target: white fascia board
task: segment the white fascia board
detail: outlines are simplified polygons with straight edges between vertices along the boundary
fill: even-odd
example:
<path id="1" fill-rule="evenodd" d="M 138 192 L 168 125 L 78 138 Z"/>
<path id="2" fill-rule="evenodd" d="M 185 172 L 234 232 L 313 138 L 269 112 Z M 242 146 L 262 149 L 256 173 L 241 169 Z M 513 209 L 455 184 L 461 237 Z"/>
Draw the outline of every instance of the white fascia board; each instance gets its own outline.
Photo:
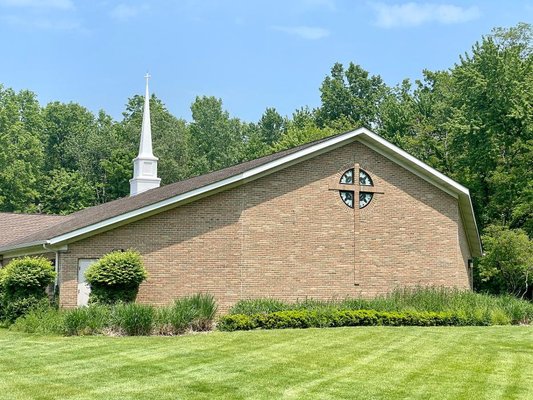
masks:
<path id="1" fill-rule="evenodd" d="M 0 254 L 5 254 L 8 252 L 15 251 L 15 250 L 28 248 L 30 247 L 41 246 L 46 243 L 45 239 L 40 241 L 30 242 L 26 243 L 22 243 L 17 245 L 0 247 Z"/>
<path id="2" fill-rule="evenodd" d="M 471 202 L 468 189 L 429 166 L 365 128 L 361 128 L 335 137 L 273 161 L 220 181 L 129 212 L 65 234 L 50 239 L 47 243 L 53 245 L 69 241 L 74 238 L 87 235 L 94 231 L 98 231 L 124 222 L 142 215 L 155 212 L 159 209 L 164 209 L 195 198 L 208 195 L 212 192 L 220 191 L 224 188 L 242 184 L 258 178 L 279 169 L 340 146 L 359 136 L 362 143 L 414 173 L 442 190 L 456 198 L 467 195 L 471 207 Z M 470 210 L 472 221 L 475 226 L 475 218 L 472 210 Z M 480 243 L 479 237 L 477 233 L 477 242 Z"/>
<path id="3" fill-rule="evenodd" d="M 364 134 L 359 137 L 359 141 L 385 157 L 391 160 L 423 179 L 444 191 L 458 200 L 460 210 L 471 252 L 473 256 L 478 257 L 482 255 L 482 248 L 481 241 L 476 221 L 470 194 L 469 189 L 448 177 L 377 135 L 370 131 L 365 130 Z"/>
<path id="4" fill-rule="evenodd" d="M 376 145 L 372 146 L 372 142 L 377 143 L 384 148 L 390 151 L 395 157 L 393 161 L 398 161 L 398 157 L 408 162 L 411 166 L 415 166 L 422 171 L 426 173 L 422 176 L 410 167 L 411 172 L 415 172 L 419 176 L 431 179 L 430 183 L 437 184 L 438 182 L 442 186 L 447 186 L 453 188 L 457 192 L 469 195 L 469 190 L 465 187 L 421 161 L 417 159 L 401 149 L 372 132 L 365 129 L 364 135 L 362 135 L 361 140 L 364 144 L 367 144 L 382 155 L 387 156 L 386 154 L 376 149 Z M 366 142 L 363 137 L 367 136 L 371 141 L 370 143 Z"/>
<path id="5" fill-rule="evenodd" d="M 267 172 L 296 161 L 324 150 L 332 148 L 352 139 L 367 130 L 361 128 L 309 147 L 281 158 L 220 181 L 167 199 L 94 224 L 50 239 L 47 243 L 52 245 L 65 242 L 76 237 L 85 235 L 93 231 L 99 230 L 156 210 L 170 206 L 185 201 L 239 182 L 246 182 L 258 177 Z"/>

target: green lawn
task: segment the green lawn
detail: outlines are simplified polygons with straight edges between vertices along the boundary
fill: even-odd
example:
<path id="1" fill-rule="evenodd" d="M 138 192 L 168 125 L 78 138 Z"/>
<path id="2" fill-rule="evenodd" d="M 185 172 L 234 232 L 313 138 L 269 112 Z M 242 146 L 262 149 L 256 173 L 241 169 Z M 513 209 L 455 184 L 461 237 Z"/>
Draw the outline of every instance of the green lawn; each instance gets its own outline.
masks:
<path id="1" fill-rule="evenodd" d="M 59 337 L 37 336 L 0 330 L 0 399 L 200 399 L 224 398 L 231 399 L 335 399 L 389 399 L 393 398 L 450 399 L 531 399 L 533 376 L 533 326 L 506 326 L 502 327 L 452 327 L 430 328 L 408 327 L 374 327 L 263 331 L 225 333 L 217 332 L 179 337 Z"/>

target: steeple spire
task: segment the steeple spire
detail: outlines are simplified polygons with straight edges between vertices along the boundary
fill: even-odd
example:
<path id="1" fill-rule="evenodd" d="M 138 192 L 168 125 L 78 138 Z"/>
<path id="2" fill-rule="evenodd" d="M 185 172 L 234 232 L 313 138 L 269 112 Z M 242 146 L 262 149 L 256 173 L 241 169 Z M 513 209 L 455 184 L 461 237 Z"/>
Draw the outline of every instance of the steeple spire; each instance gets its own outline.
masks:
<path id="1" fill-rule="evenodd" d="M 153 158 L 151 132 L 151 123 L 150 118 L 149 97 L 150 99 L 149 90 L 149 79 L 151 76 L 148 72 L 144 77 L 146 80 L 146 85 L 144 101 L 143 116 L 141 132 L 141 137 L 139 149 L 139 157 L 146 156 Z"/>
<path id="2" fill-rule="evenodd" d="M 149 99 L 149 85 L 148 81 L 151 76 L 147 73 L 145 76 L 146 84 L 140 142 L 138 156 L 133 160 L 134 168 L 133 179 L 130 180 L 130 197 L 143 192 L 160 186 L 160 178 L 157 177 L 157 164 L 158 158 L 153 155 L 152 144 Z"/>

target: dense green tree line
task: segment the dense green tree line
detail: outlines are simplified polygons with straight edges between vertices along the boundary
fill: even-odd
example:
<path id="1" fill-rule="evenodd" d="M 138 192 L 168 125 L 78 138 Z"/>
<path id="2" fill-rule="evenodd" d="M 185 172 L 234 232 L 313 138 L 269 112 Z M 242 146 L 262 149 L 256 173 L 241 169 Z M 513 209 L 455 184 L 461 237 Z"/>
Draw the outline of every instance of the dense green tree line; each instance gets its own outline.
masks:
<path id="1" fill-rule="evenodd" d="M 160 159 L 160 174 L 163 185 L 361 126 L 366 126 L 425 162 L 470 188 L 479 225 L 488 243 L 496 243 L 499 236 L 517 241 L 516 251 L 530 252 L 533 233 L 533 84 L 532 25 L 520 24 L 508 29 L 497 29 L 474 44 L 470 52 L 460 57 L 458 62 L 446 71 L 424 71 L 423 79 L 412 82 L 405 80 L 393 88 L 386 85 L 380 76 L 371 75 L 357 64 L 335 64 L 320 86 L 321 104 L 316 110 L 304 107 L 295 111 L 291 117 L 283 117 L 273 108 L 267 108 L 258 122 L 247 122 L 230 116 L 219 99 L 212 97 L 198 97 L 191 106 L 192 118 L 190 122 L 174 117 L 154 94 L 150 100 L 155 153 Z M 96 115 L 80 105 L 55 102 L 41 106 L 32 92 L 24 90 L 17 93 L 0 85 L 0 211 L 67 213 L 127 195 L 140 132 L 143 98 L 136 95 L 128 101 L 121 121 L 115 121 L 102 110 Z M 487 257 L 492 263 L 481 263 L 476 276 L 480 287 L 495 290 L 510 290 L 503 281 L 496 284 L 495 271 L 504 276 L 506 263 L 496 258 Z M 521 279 L 522 285 L 510 284 L 514 293 L 527 292 L 533 281 L 531 258 L 517 257 L 525 262 L 512 279 Z M 529 247 L 524 245 L 524 235 L 529 241 Z"/>

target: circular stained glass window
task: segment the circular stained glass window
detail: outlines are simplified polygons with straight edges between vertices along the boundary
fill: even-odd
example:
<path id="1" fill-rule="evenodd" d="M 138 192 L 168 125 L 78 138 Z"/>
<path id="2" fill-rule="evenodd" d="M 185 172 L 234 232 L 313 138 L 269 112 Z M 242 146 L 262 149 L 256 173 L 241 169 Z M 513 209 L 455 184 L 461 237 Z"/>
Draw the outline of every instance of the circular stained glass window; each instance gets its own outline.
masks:
<path id="1" fill-rule="evenodd" d="M 345 190 L 338 191 L 342 200 L 349 208 L 354 208 L 354 203 L 355 191 Z M 371 201 L 373 197 L 373 193 L 369 192 L 361 191 L 359 193 L 359 208 L 361 209 L 367 206 Z M 373 186 L 373 182 L 371 178 L 368 173 L 363 170 L 359 170 L 359 186 Z M 345 171 L 340 180 L 340 184 L 353 185 L 354 183 L 354 169 L 350 169 Z"/>
<path id="2" fill-rule="evenodd" d="M 351 208 L 354 208 L 354 192 L 352 191 L 340 191 L 340 196 L 342 200 L 345 204 Z"/>

